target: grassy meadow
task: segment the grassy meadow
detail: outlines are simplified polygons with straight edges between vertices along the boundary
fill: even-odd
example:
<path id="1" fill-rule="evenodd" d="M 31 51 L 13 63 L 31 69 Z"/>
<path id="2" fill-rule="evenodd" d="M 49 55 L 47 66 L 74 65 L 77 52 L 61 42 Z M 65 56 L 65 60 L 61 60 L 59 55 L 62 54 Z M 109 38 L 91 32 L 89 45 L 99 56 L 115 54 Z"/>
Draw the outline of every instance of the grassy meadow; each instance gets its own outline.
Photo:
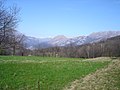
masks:
<path id="1" fill-rule="evenodd" d="M 118 58 L 117 58 L 113 60 L 112 58 L 112 60 L 108 66 L 97 70 L 96 72 L 89 74 L 84 77 L 80 79 L 78 79 L 73 82 L 70 83 L 72 84 L 68 86 L 63 90 L 120 90 L 120 59 Z"/>
<path id="2" fill-rule="evenodd" d="M 96 71 L 97 70 L 108 65 L 110 61 L 105 60 L 101 61 L 102 60 L 94 61 L 77 58 L 62 58 L 48 57 L 44 57 L 26 56 L 0 56 L 0 90 L 61 90 L 67 85 L 68 85 L 75 80 L 84 77 L 84 76 Z"/>

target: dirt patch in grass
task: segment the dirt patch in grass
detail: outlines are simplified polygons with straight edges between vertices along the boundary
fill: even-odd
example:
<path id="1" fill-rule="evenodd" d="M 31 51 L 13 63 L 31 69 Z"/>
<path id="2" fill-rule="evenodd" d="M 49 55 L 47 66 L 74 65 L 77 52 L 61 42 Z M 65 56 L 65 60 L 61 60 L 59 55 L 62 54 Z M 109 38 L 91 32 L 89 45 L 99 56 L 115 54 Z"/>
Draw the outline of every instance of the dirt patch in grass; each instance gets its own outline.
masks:
<path id="1" fill-rule="evenodd" d="M 94 73 L 90 74 L 83 78 L 79 80 L 74 80 L 76 81 L 72 82 L 70 86 L 64 89 L 65 90 L 120 90 L 120 60 L 113 60 L 109 65 L 102 69 L 98 70 Z"/>

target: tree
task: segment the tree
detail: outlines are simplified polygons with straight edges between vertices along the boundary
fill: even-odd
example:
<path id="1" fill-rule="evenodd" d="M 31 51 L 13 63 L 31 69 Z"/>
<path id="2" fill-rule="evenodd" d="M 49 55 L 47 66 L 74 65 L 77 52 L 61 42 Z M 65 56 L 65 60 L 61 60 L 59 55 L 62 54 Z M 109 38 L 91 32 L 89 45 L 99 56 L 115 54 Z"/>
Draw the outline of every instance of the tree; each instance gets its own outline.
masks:
<path id="1" fill-rule="evenodd" d="M 19 21 L 18 18 L 19 9 L 15 6 L 7 8 L 6 6 L 5 8 L 5 2 L 2 0 L 0 0 L 0 50 L 4 50 L 9 48 L 10 47 L 11 39 L 12 38 L 15 31 L 15 27 L 16 28 Z"/>
<path id="2" fill-rule="evenodd" d="M 9 39 L 11 39 L 10 43 L 11 49 L 12 47 L 13 53 L 11 54 L 16 55 L 16 49 L 20 51 L 22 54 L 24 52 L 25 44 L 24 46 L 25 35 L 22 35 L 24 34 L 17 32 L 19 31 L 14 31 L 14 32 L 11 38 Z"/>

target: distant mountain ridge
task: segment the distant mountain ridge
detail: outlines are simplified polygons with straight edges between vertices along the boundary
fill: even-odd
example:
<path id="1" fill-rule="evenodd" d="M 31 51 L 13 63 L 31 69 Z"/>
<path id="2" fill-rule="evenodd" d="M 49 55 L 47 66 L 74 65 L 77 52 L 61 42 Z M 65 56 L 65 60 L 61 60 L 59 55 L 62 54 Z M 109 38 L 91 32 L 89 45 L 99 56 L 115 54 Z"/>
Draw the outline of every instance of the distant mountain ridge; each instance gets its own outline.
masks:
<path id="1" fill-rule="evenodd" d="M 31 37 L 27 37 L 25 42 L 27 46 L 27 48 L 31 49 L 35 48 L 39 46 L 39 48 L 45 48 L 57 46 L 64 46 L 72 44 L 75 45 L 80 45 L 89 43 L 98 42 L 102 40 L 106 40 L 106 39 L 120 35 L 120 31 L 104 31 L 102 32 L 96 32 L 89 34 L 91 35 L 85 36 L 80 36 L 72 38 L 67 38 L 66 36 L 62 35 L 57 36 L 53 38 L 39 38 Z"/>

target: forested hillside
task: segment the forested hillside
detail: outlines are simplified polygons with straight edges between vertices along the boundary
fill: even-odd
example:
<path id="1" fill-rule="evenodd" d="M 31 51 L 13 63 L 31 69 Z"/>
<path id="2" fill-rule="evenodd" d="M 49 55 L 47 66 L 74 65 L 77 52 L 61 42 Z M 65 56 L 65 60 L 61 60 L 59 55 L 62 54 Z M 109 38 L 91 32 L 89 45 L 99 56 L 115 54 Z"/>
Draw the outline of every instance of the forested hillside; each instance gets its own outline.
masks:
<path id="1" fill-rule="evenodd" d="M 57 56 L 62 57 L 74 57 L 89 58 L 102 57 L 106 56 L 107 57 L 119 57 L 120 55 L 120 36 L 115 36 L 117 37 L 113 37 L 106 40 L 95 43 L 91 43 L 78 46 L 74 46 L 73 44 L 68 45 L 70 46 L 61 47 L 57 47 L 57 46 L 52 48 L 40 49 L 39 48 L 32 51 L 31 52 L 32 55 L 45 56 L 52 56 L 59 57 Z"/>

